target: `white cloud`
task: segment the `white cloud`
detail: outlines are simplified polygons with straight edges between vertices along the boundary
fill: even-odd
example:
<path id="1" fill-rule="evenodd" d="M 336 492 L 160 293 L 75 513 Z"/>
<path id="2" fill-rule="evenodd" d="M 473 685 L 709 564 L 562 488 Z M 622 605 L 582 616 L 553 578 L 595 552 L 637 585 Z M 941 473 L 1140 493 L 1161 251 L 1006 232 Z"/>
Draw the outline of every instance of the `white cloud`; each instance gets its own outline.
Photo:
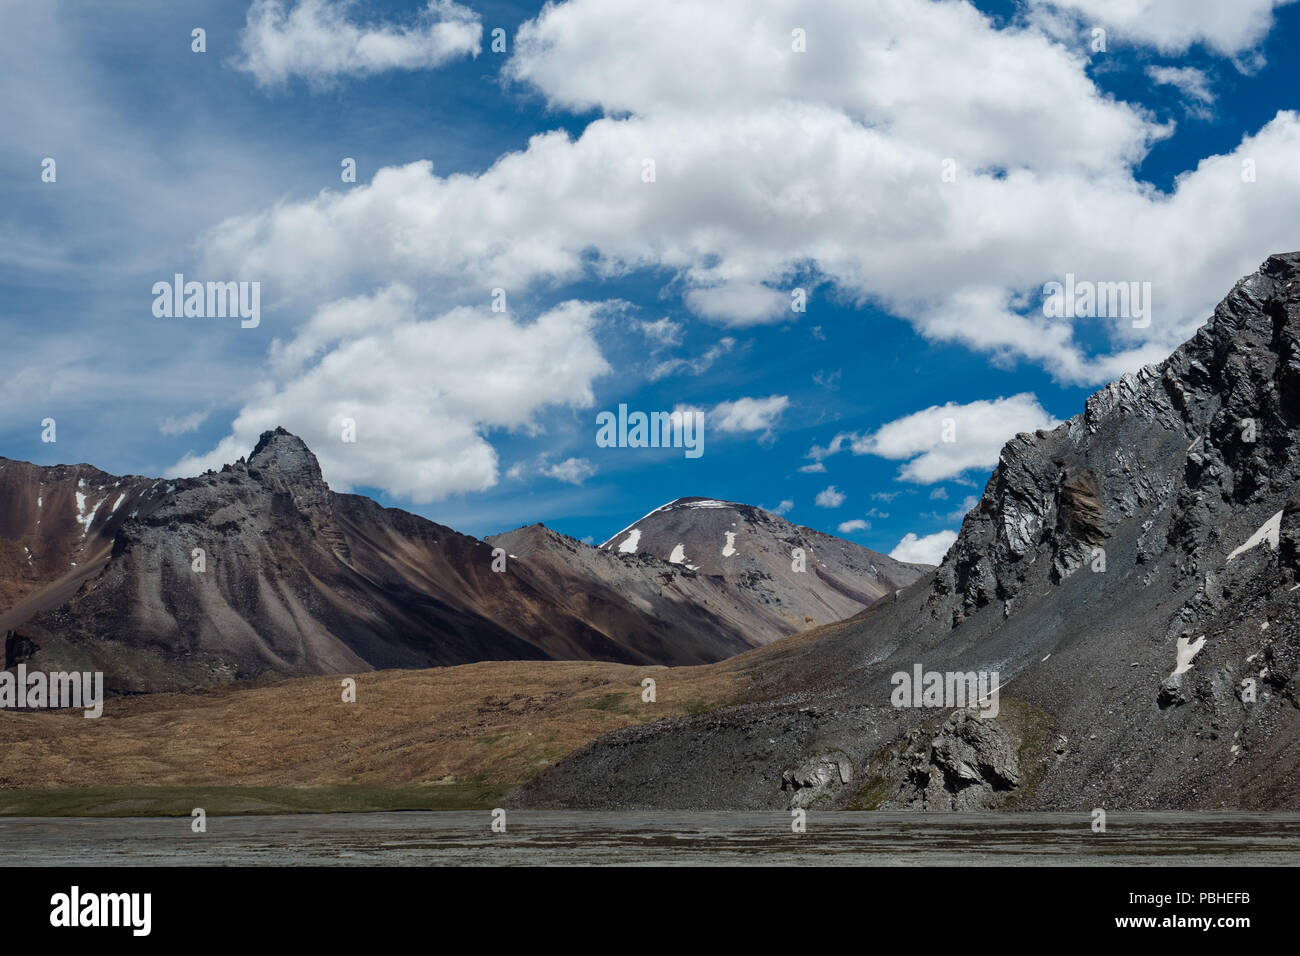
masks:
<path id="1" fill-rule="evenodd" d="M 1018 433 L 1054 428 L 1061 423 L 1044 410 L 1032 394 L 1022 393 L 1008 398 L 977 401 L 963 405 L 955 403 L 933 406 L 888 423 L 866 435 L 840 434 L 825 448 L 814 448 L 808 455 L 825 457 L 849 447 L 855 455 L 867 454 L 905 462 L 898 477 L 925 485 L 955 478 L 972 469 L 987 470 L 996 465 L 1002 446 Z"/>
<path id="2" fill-rule="evenodd" d="M 210 415 L 210 411 L 199 411 L 186 416 L 178 417 L 168 416 L 159 426 L 160 433 L 165 436 L 176 436 L 196 431 Z"/>
<path id="3" fill-rule="evenodd" d="M 936 487 L 930 494 L 930 498 L 933 500 L 945 500 L 948 498 L 948 494 L 945 488 L 941 487 Z"/>
<path id="4" fill-rule="evenodd" d="M 842 505 L 846 499 L 846 495 L 838 491 L 833 484 L 817 494 L 815 499 L 815 503 L 818 507 L 829 508 L 836 508 Z"/>
<path id="5" fill-rule="evenodd" d="M 837 528 L 838 533 L 842 534 L 846 534 L 861 530 L 867 530 L 871 528 L 870 522 L 862 519 L 853 519 L 839 524 Z"/>
<path id="6" fill-rule="evenodd" d="M 805 457 L 813 459 L 814 465 L 804 466 L 801 471 L 825 471 L 825 467 L 820 465 L 824 459 L 837 454 L 845 448 L 845 443 L 853 439 L 853 433 L 843 432 L 835 435 L 833 439 L 825 446 L 818 446 L 814 444 Z"/>
<path id="7" fill-rule="evenodd" d="M 941 563 L 948 550 L 958 537 L 957 532 L 949 530 L 945 530 L 919 538 L 915 533 L 908 532 L 894 549 L 888 555 L 894 559 L 906 562 L 937 565 Z"/>
<path id="8" fill-rule="evenodd" d="M 457 308 L 430 320 L 416 315 L 414 296 L 405 288 L 389 288 L 370 296 L 332 303 L 320 309 L 289 344 L 275 346 L 266 381 L 249 398 L 232 425 L 230 434 L 208 453 L 186 456 L 172 470 L 172 474 L 194 474 L 247 455 L 262 431 L 282 425 L 303 438 L 318 456 L 327 481 L 338 490 L 371 485 L 420 504 L 461 492 L 485 490 L 498 482 L 498 458 L 486 435 L 491 429 L 536 430 L 536 415 L 548 406 L 589 407 L 594 403 L 592 381 L 610 370 L 592 335 L 601 306 L 589 302 L 566 301 L 527 324 L 481 309 Z M 341 442 L 343 419 L 356 422 L 356 442 Z"/>
<path id="9" fill-rule="evenodd" d="M 798 470 L 802 473 L 824 473 L 828 470 L 823 463 L 819 461 L 808 465 L 801 466 Z"/>
<path id="10" fill-rule="evenodd" d="M 305 363 L 318 358 L 332 345 L 358 335 L 391 328 L 414 317 L 416 298 L 411 289 L 401 285 L 392 285 L 373 294 L 337 300 L 326 304 L 317 310 L 308 321 L 297 328 L 293 338 L 286 342 L 278 338 L 272 340 L 269 361 L 275 372 L 281 376 L 296 374 Z"/>
<path id="11" fill-rule="evenodd" d="M 794 506 L 793 500 L 789 499 L 783 499 L 776 507 L 763 509 L 777 515 L 783 516 L 789 512 Z"/>
<path id="12" fill-rule="evenodd" d="M 1194 67 L 1173 67 L 1149 66 L 1146 72 L 1156 85 L 1169 85 L 1175 87 L 1183 95 L 1184 107 L 1189 116 L 1207 120 L 1213 117 L 1211 107 L 1216 98 L 1210 87 L 1209 78 L 1205 72 Z"/>
<path id="13" fill-rule="evenodd" d="M 1185 67 L 1149 66 L 1146 74 L 1158 85 L 1173 85 L 1188 98 L 1208 105 L 1214 103 L 1215 97 L 1209 86 L 1209 81 L 1205 72 L 1194 67 Z"/>
<path id="14" fill-rule="evenodd" d="M 685 299 L 687 305 L 696 313 L 707 318 L 720 320 L 730 325 L 741 326 L 767 323 L 776 318 L 789 315 L 791 301 L 789 293 L 759 285 L 755 283 L 734 282 L 714 287 L 692 289 L 687 292 Z"/>
<path id="15" fill-rule="evenodd" d="M 759 432 L 769 436 L 780 416 L 790 403 L 788 397 L 783 395 L 774 395 L 764 398 L 743 397 L 734 401 L 724 401 L 714 406 L 708 413 L 708 421 L 711 427 L 723 433 L 748 432 Z"/>
<path id="16" fill-rule="evenodd" d="M 1195 43 L 1200 43 L 1225 56 L 1245 51 L 1259 43 L 1273 26 L 1273 10 L 1291 3 L 1295 0 L 1122 0 L 1030 0 L 1038 9 L 1049 14 L 1069 12 L 1088 25 L 1101 25 L 1113 31 L 1107 42 L 1128 42 L 1155 47 L 1165 53 L 1182 53 Z"/>
<path id="17" fill-rule="evenodd" d="M 569 458 L 563 461 L 543 468 L 544 473 L 558 480 L 573 484 L 580 485 L 588 478 L 595 474 L 597 468 L 586 458 Z"/>
<path id="18" fill-rule="evenodd" d="M 532 286 L 625 276 L 630 269 L 657 268 L 671 274 L 688 307 L 717 322 L 736 325 L 791 320 L 788 293 L 798 271 L 813 264 L 834 294 L 850 302 L 878 302 L 932 340 L 962 344 L 999 362 L 1031 361 L 1067 384 L 1095 384 L 1162 358 L 1202 323 L 1225 289 L 1272 252 L 1291 248 L 1300 211 L 1300 116 L 1286 111 L 1228 154 L 1205 158 L 1163 195 L 1134 175 L 1153 143 L 1172 132 L 1143 109 L 1102 93 L 1088 76 L 1086 58 L 1032 26 L 999 28 L 967 3 L 906 0 L 747 3 L 619 0 L 572 0 L 548 6 L 520 30 L 506 74 L 561 108 L 602 110 L 575 139 L 562 130 L 541 134 L 480 173 L 439 177 L 428 161 L 381 169 L 371 181 L 227 221 L 205 238 L 206 265 L 227 274 L 260 276 L 288 293 L 351 295 L 397 279 L 463 302 L 498 284 L 521 296 Z M 1069 271 L 1084 279 L 1151 281 L 1155 307 L 1148 329 L 1120 319 L 1088 320 L 1090 346 L 1078 341 L 1074 320 L 1046 318 L 1038 307 L 1043 285 Z M 808 30 L 809 53 L 790 52 L 791 23 Z M 656 182 L 640 178 L 644 158 L 656 159 Z M 1242 182 L 1242 162 L 1255 162 L 1258 181 Z M 956 182 L 941 179 L 946 159 L 956 162 Z M 609 36 L 633 36 L 636 44 L 610 43 Z"/>
<path id="19" fill-rule="evenodd" d="M 735 339 L 729 336 L 721 339 L 702 354 L 692 359 L 680 358 L 666 359 L 652 367 L 648 375 L 649 381 L 656 381 L 674 374 L 685 372 L 695 375 L 701 374 L 713 366 L 719 359 L 733 350 L 737 344 Z"/>
<path id="20" fill-rule="evenodd" d="M 773 430 L 778 419 L 789 403 L 788 396 L 773 395 L 766 398 L 745 397 L 731 401 L 723 401 L 709 408 L 683 403 L 675 405 L 673 414 L 700 413 L 704 415 L 707 427 L 721 434 L 733 434 L 758 433 L 758 441 L 762 443 L 774 440 Z"/>
<path id="21" fill-rule="evenodd" d="M 569 484 L 580 485 L 597 472 L 596 466 L 586 458 L 571 457 L 559 462 L 552 462 L 550 453 L 542 452 L 532 459 L 515 462 L 505 473 L 505 478 L 512 481 L 525 480 L 539 475 L 552 478 Z"/>
<path id="22" fill-rule="evenodd" d="M 354 4 L 347 0 L 254 0 L 248 11 L 245 27 L 240 36 L 240 56 L 235 66 L 253 75 L 260 86 L 278 86 L 297 75 L 318 88 L 342 76 L 363 77 L 390 70 L 430 69 L 462 56 L 477 56 L 483 30 L 477 13 L 450 0 L 431 0 L 411 25 L 383 24 L 361 27 L 347 16 Z"/>
<path id="23" fill-rule="evenodd" d="M 642 332 L 657 348 L 678 346 L 682 343 L 684 335 L 684 325 L 665 317 L 652 322 L 639 322 L 639 327 Z"/>

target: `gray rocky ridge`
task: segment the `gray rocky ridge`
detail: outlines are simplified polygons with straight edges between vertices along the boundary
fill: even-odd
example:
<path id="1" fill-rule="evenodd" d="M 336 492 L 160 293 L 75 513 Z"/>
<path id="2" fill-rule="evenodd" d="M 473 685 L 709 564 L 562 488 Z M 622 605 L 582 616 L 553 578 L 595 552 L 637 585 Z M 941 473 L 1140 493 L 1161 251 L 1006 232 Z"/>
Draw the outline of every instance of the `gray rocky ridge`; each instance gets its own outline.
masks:
<path id="1" fill-rule="evenodd" d="M 849 807 L 1107 809 L 1214 807 L 1300 810 L 1300 451 L 1300 253 L 1273 256 L 1235 286 L 1200 331 L 1165 360 L 1110 384 L 1088 399 L 1084 411 L 1055 429 L 1013 437 L 939 569 L 811 641 L 783 642 L 748 653 L 752 686 L 746 702 L 715 711 L 618 731 L 597 740 L 513 794 L 520 806 L 597 808 L 708 808 Z M 941 672 L 996 671 L 1001 677 L 1000 714 L 988 720 L 954 708 L 892 707 L 891 675 L 917 666 Z"/>

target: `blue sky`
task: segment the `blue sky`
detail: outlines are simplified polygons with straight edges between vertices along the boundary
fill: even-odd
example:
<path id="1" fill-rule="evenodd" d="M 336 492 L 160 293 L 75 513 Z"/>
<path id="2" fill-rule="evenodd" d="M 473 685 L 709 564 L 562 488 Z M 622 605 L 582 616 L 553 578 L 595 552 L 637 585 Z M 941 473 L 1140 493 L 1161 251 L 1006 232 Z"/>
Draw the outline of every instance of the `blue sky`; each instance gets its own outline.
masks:
<path id="1" fill-rule="evenodd" d="M 480 536 L 535 521 L 598 542 L 670 498 L 694 494 L 759 504 L 881 551 L 936 560 L 1012 434 L 1069 418 L 1103 382 L 1161 357 L 1192 333 L 1234 281 L 1271 253 L 1300 247 L 1300 119 L 1294 116 L 1300 7 L 1261 0 L 1229 4 L 1152 1 L 1142 17 L 1118 21 L 1103 0 L 1049 3 L 791 2 L 644 5 L 630 0 L 540 3 L 253 2 L 6 5 L 0 104 L 1 455 L 44 463 L 88 461 L 112 473 L 191 474 L 247 453 L 261 428 L 281 423 L 313 445 L 330 482 Z M 179 272 L 189 279 L 260 282 L 261 324 L 154 317 L 152 285 Z M 1042 285 L 1071 273 L 1088 280 L 1151 282 L 1152 322 L 1140 330 L 1124 315 L 1051 320 L 1041 314 Z M 596 414 L 624 403 L 638 411 L 704 411 L 706 451 L 596 447 Z M 357 442 L 339 440 L 340 418 L 356 421 Z M 357 182 L 340 181 L 342 158 L 356 159 Z M 57 443 L 41 442 L 42 419 L 57 420 Z M 788 309 L 793 288 L 807 290 L 806 312 Z M 491 312 L 492 288 L 504 288 L 508 312 Z M 191 51 L 193 28 L 206 30 L 206 51 Z M 493 29 L 506 31 L 506 52 L 490 50 Z M 56 181 L 41 181 L 44 158 L 56 160 Z"/>

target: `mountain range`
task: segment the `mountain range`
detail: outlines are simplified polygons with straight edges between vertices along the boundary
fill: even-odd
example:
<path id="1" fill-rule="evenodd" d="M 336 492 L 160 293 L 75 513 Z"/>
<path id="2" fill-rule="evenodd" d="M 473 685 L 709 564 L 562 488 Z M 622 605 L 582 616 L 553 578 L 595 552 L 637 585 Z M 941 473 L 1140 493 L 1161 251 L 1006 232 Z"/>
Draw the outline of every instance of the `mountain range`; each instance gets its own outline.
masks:
<path id="1" fill-rule="evenodd" d="M 43 467 L 0 458 L 0 632 L 8 633 L 5 666 L 103 671 L 111 693 L 181 690 L 229 681 L 451 665 L 490 660 L 591 660 L 668 665 L 713 662 L 809 627 L 845 618 L 927 571 L 750 507 L 706 499 L 679 499 L 651 512 L 637 525 L 644 547 L 594 548 L 536 524 L 481 541 L 417 516 L 327 488 L 314 454 L 289 431 L 267 431 L 247 458 L 194 478 L 173 481 L 107 474 L 86 464 Z M 790 572 L 794 549 L 801 549 L 806 571 Z"/>
<path id="2" fill-rule="evenodd" d="M 867 809 L 1296 808 L 1300 801 L 1300 253 L 1274 256 L 1236 285 L 1201 329 L 1167 359 L 1112 383 L 1088 399 L 1084 411 L 1052 430 L 1018 435 L 1005 445 L 987 486 L 938 569 L 813 640 L 789 639 L 753 653 L 745 699 L 733 705 L 606 734 L 519 789 L 520 805 L 585 808 L 716 808 L 851 807 Z M 997 675 L 998 716 L 963 707 L 896 706 L 897 675 L 923 672 Z"/>
<path id="3" fill-rule="evenodd" d="M 903 565 L 750 507 L 707 498 L 676 498 L 593 548 L 536 525 L 480 541 L 363 498 L 329 492 L 309 450 L 285 431 L 267 432 L 247 460 L 183 482 L 111 477 L 86 465 L 45 467 L 0 460 L 0 578 L 5 589 L 6 664 L 101 665 L 119 692 L 218 685 L 209 691 L 112 701 L 92 734 L 78 715 L 15 714 L 0 722 L 0 785 L 86 786 L 90 780 L 129 786 L 142 766 L 181 786 L 202 779 L 274 784 L 481 781 L 516 788 L 497 805 L 581 809 L 856 809 L 988 810 L 1295 809 L 1300 794 L 1300 252 L 1272 256 L 1234 287 L 1204 326 L 1167 359 L 1107 385 L 1060 427 L 1012 437 L 938 569 Z M 988 674 L 997 703 L 897 698 L 900 674 Z M 372 675 L 341 736 L 337 685 L 310 676 L 248 688 L 232 679 L 381 668 L 409 668 Z M 645 703 L 639 685 L 653 673 L 659 702 Z M 206 571 L 193 571 L 194 550 L 205 550 Z M 564 656 L 622 663 L 557 663 Z"/>

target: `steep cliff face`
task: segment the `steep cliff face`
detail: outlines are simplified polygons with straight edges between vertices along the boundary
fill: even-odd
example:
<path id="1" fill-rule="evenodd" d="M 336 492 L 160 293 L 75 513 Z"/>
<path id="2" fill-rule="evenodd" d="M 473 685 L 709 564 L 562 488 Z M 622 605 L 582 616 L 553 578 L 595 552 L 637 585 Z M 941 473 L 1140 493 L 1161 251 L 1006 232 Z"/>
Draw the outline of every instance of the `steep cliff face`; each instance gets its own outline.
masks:
<path id="1" fill-rule="evenodd" d="M 1297 709 L 1300 472 L 1300 253 L 1272 257 L 1234 288 L 1204 327 L 1168 359 L 1112 383 L 1088 400 L 1085 411 L 1052 431 L 1018 435 L 1008 443 L 977 507 L 968 514 L 957 540 L 935 573 L 814 642 L 763 649 L 748 662 L 754 688 L 750 704 L 602 739 L 517 794 L 520 803 L 572 806 L 789 806 L 788 774 L 827 753 L 848 754 L 854 782 L 828 780 L 816 799 L 827 806 L 1021 806 L 1042 808 L 1252 806 L 1300 808 L 1300 713 Z M 919 665 L 942 672 L 997 671 L 1004 711 L 976 733 L 943 730 L 953 708 L 896 708 L 890 704 L 891 676 Z M 1016 757 L 992 761 L 982 782 L 939 770 L 961 764 L 950 754 L 969 747 Z"/>
<path id="2" fill-rule="evenodd" d="M 1092 551 L 1140 514 L 1141 524 L 1136 539 L 1138 562 L 1148 567 L 1172 552 L 1181 580 L 1216 566 L 1227 532 L 1257 504 L 1284 496 L 1297 482 L 1297 458 L 1292 445 L 1300 407 L 1294 290 L 1296 262 L 1293 257 L 1272 257 L 1255 276 L 1242 281 L 1219 306 L 1212 321 L 1165 362 L 1120 379 L 1089 399 L 1085 413 L 1051 432 L 1020 436 L 1008 443 L 979 507 L 973 512 L 940 575 L 959 598 L 958 619 L 991 602 L 1013 600 L 1020 589 L 1023 567 L 1043 557 L 1055 562 L 1062 577 L 1080 568 Z"/>

